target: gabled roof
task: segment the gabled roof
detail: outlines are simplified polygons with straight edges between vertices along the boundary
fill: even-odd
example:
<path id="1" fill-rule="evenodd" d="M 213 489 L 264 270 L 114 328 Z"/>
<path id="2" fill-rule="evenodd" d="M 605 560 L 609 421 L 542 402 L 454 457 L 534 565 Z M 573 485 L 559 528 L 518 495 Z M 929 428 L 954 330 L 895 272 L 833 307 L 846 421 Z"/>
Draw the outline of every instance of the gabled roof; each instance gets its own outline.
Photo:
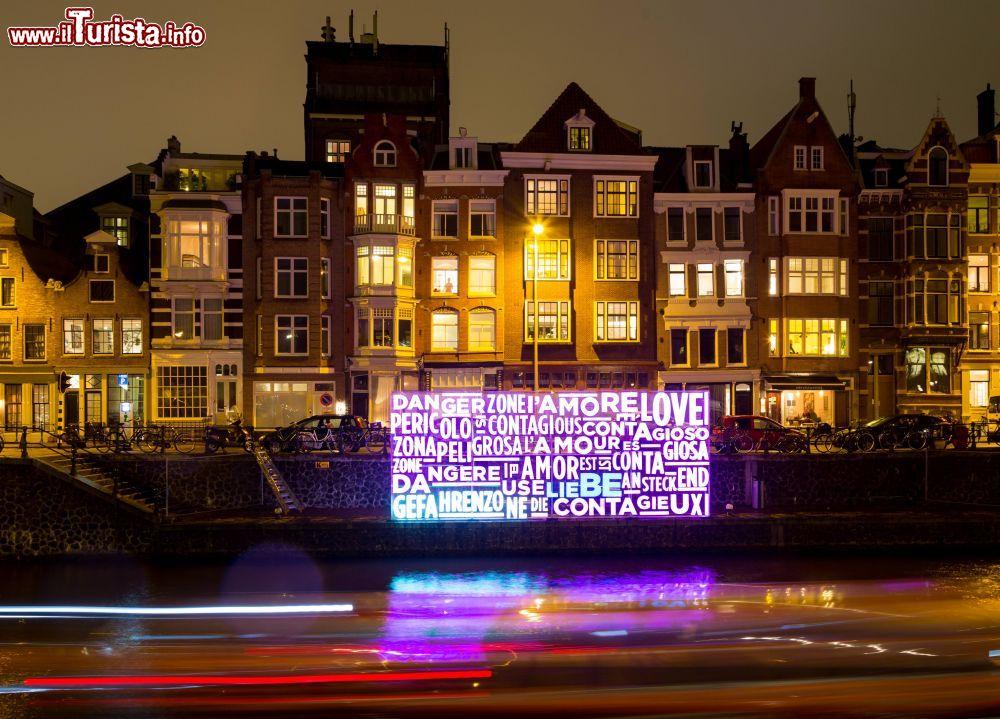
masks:
<path id="1" fill-rule="evenodd" d="M 924 157 L 934 146 L 941 145 L 948 151 L 949 155 L 954 157 L 962 162 L 962 167 L 967 169 L 968 164 L 958 143 L 946 120 L 943 116 L 936 116 L 931 118 L 920 141 L 914 149 L 907 163 L 907 172 L 913 171 L 915 161 Z"/>
<path id="2" fill-rule="evenodd" d="M 792 118 L 800 103 L 797 103 L 756 143 L 751 148 L 750 154 L 751 168 L 755 170 L 765 166 L 778 142 Z"/>
<path id="3" fill-rule="evenodd" d="M 592 134 L 593 154 L 643 154 L 641 140 L 636 131 L 629 130 L 609 115 L 576 82 L 571 82 L 561 93 L 520 141 L 512 149 L 517 152 L 566 152 L 566 122 L 577 115 L 583 109 L 587 117 L 594 122 L 594 130 Z"/>

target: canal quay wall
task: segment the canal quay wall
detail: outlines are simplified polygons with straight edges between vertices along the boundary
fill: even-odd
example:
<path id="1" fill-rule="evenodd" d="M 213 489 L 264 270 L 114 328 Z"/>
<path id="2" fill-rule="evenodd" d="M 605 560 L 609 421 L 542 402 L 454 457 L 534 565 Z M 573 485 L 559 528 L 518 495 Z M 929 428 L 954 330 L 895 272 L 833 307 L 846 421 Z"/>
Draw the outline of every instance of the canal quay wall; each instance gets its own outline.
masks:
<path id="1" fill-rule="evenodd" d="M 389 461 L 379 457 L 293 456 L 276 460 L 277 465 L 305 509 L 304 517 L 276 517 L 276 504 L 252 458 L 242 454 L 206 457 L 122 457 L 110 460 L 130 483 L 147 486 L 156 499 L 156 514 L 142 514 L 123 503 L 41 470 L 34 460 L 0 459 L 0 557 L 130 554 L 195 556 L 234 554 L 256 546 L 297 546 L 307 551 L 347 556 L 456 555 L 566 552 L 777 549 L 831 549 L 895 547 L 1000 547 L 1000 451 L 790 456 L 712 456 L 712 517 L 703 519 L 651 520 L 557 520 L 538 522 L 389 523 Z"/>

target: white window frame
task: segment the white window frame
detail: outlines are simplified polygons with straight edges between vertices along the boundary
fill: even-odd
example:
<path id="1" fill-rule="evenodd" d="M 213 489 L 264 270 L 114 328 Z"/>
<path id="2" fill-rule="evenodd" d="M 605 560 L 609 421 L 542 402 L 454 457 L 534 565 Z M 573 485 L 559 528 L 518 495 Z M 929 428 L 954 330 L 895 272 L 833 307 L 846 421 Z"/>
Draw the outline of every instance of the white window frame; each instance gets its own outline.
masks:
<path id="1" fill-rule="evenodd" d="M 779 274 L 779 259 L 773 257 L 768 259 L 768 296 L 779 296 L 779 291 L 782 285 Z"/>
<path id="2" fill-rule="evenodd" d="M 460 319 L 459 312 L 453 309 L 438 309 L 431 312 L 431 332 L 430 343 L 432 352 L 458 352 L 460 339 L 459 322 Z M 439 328 L 436 322 L 436 318 L 445 316 L 454 317 L 454 343 L 449 342 L 445 344 L 439 342 L 440 337 L 437 331 Z M 450 321 L 447 326 L 443 329 L 452 329 L 452 324 Z"/>
<path id="3" fill-rule="evenodd" d="M 497 260 L 496 255 L 490 254 L 469 255 L 468 274 L 468 286 L 467 293 L 469 297 L 495 297 L 497 294 L 497 284 L 496 280 L 497 272 Z M 473 260 L 489 260 L 491 265 L 490 272 L 492 276 L 492 281 L 487 291 L 481 291 L 482 285 L 478 285 L 474 279 L 474 273 L 484 273 L 488 270 L 482 267 L 478 268 L 473 267 Z"/>
<path id="4" fill-rule="evenodd" d="M 687 265 L 684 263 L 668 263 L 668 295 L 671 297 L 678 297 L 687 298 Z M 679 276 L 680 280 L 680 287 L 676 286 L 675 281 Z"/>
<path id="5" fill-rule="evenodd" d="M 782 347 L 785 357 L 841 358 L 850 356 L 850 333 L 849 320 L 845 318 L 836 318 L 826 317 L 822 318 L 808 317 L 788 317 L 783 320 L 784 328 L 784 343 Z M 831 333 L 828 331 L 824 331 L 822 323 L 826 321 L 834 322 L 833 338 L 835 351 L 831 353 L 823 353 L 823 336 Z M 818 352 L 812 353 L 806 351 L 806 336 L 817 335 Z M 791 340 L 793 336 L 802 336 L 802 352 L 794 354 L 790 351 Z M 807 331 L 807 322 L 818 322 L 816 332 Z M 792 322 L 801 322 L 801 331 L 792 331 Z M 840 349 L 842 338 L 846 339 L 843 350 Z"/>
<path id="6" fill-rule="evenodd" d="M 673 246 L 679 246 L 687 244 L 687 212 L 685 207 L 681 205 L 674 205 L 666 207 L 664 214 L 666 225 L 666 244 Z M 681 239 L 671 239 L 670 232 L 670 216 L 671 210 L 680 211 L 681 217 Z"/>
<path id="7" fill-rule="evenodd" d="M 496 238 L 496 199 L 475 199 L 469 201 L 469 237 L 477 239 L 492 239 Z M 487 235 L 474 233 L 474 229 L 473 216 L 485 216 L 492 217 L 492 220 L 487 221 L 491 228 L 491 233 Z"/>
<path id="8" fill-rule="evenodd" d="M 332 298 L 332 289 L 331 262 L 330 258 L 322 257 L 320 261 L 321 298 L 328 300 Z"/>
<path id="9" fill-rule="evenodd" d="M 541 216 L 548 217 L 571 217 L 571 179 L 569 175 L 530 175 L 524 177 L 525 214 L 529 217 Z M 556 185 L 556 212 L 550 213 L 543 213 L 539 211 L 538 202 L 539 191 L 538 182 L 554 181 Z M 565 213 L 563 202 L 565 196 Z"/>
<path id="10" fill-rule="evenodd" d="M 833 256 L 818 257 L 814 256 L 786 256 L 784 260 L 785 294 L 789 296 L 846 296 L 848 288 L 848 263 L 846 259 Z M 823 292 L 823 285 L 824 279 L 829 279 L 832 283 L 832 292 Z M 805 289 L 809 280 L 815 280 L 817 292 L 809 292 Z M 807 264 L 815 259 L 816 268 L 815 272 L 807 269 Z M 800 290 L 792 290 L 793 279 L 801 282 Z M 796 260 L 802 269 L 793 270 L 792 265 Z M 824 260 L 827 266 L 832 263 L 832 270 L 824 270 Z"/>
<path id="11" fill-rule="evenodd" d="M 476 307 L 469 311 L 468 316 L 468 349 L 472 352 L 495 352 L 497 348 L 497 313 L 495 309 L 486 307 Z M 492 325 L 491 329 L 492 337 L 492 344 L 476 343 L 475 338 L 482 335 L 482 331 L 473 331 L 474 326 L 473 321 L 473 317 L 487 317 L 491 318 Z M 477 325 L 478 329 L 480 330 L 486 325 Z"/>
<path id="12" fill-rule="evenodd" d="M 988 406 L 990 394 L 990 369 L 983 369 L 981 370 L 970 370 L 968 374 L 969 380 L 969 394 L 968 398 L 970 407 L 982 408 Z M 977 390 L 979 391 L 982 401 L 980 402 L 977 396 Z"/>
<path id="13" fill-rule="evenodd" d="M 572 310 L 572 303 L 567 300 L 540 300 L 539 304 L 556 304 L 556 337 L 552 339 L 538 338 L 538 344 L 565 344 L 573 342 Z M 535 300 L 529 300 L 524 303 L 523 319 L 524 323 L 524 343 L 533 344 L 533 340 L 529 333 L 534 331 L 534 317 L 533 312 L 535 305 Z M 565 337 L 561 337 L 563 330 L 565 330 Z"/>
<path id="14" fill-rule="evenodd" d="M 524 246 L 525 257 L 524 264 L 525 281 L 532 281 L 536 280 L 541 282 L 554 281 L 571 281 L 573 272 L 572 261 L 572 241 L 566 238 L 553 238 L 545 237 L 539 240 L 528 240 Z M 531 248 L 531 242 L 556 242 L 556 277 L 537 276 L 537 270 L 534 266 L 535 253 Z M 537 256 L 541 257 L 543 253 L 539 252 Z M 565 275 L 562 273 L 565 266 Z M 528 263 L 532 263 L 531 268 Z"/>
<path id="15" fill-rule="evenodd" d="M 824 158 L 824 146 L 811 146 L 809 153 L 809 167 L 811 171 L 822 171 L 825 169 Z"/>
<path id="16" fill-rule="evenodd" d="M 116 302 L 117 292 L 116 283 L 114 280 L 102 279 L 90 279 L 88 282 L 88 302 L 96 304 L 112 304 Z M 96 300 L 92 299 L 93 295 L 92 288 L 95 282 L 106 283 L 110 282 L 112 287 L 112 298 L 109 300 Z"/>
<path id="17" fill-rule="evenodd" d="M 75 356 L 85 354 L 86 341 L 85 332 L 85 320 L 82 318 L 65 318 L 63 321 L 63 354 Z M 79 339 L 79 349 L 67 349 L 73 345 L 67 342 L 67 330 L 78 331 Z"/>
<path id="18" fill-rule="evenodd" d="M 120 338 L 121 354 L 127 356 L 142 355 L 144 347 L 144 333 L 143 322 L 141 318 L 126 317 L 121 319 L 120 326 Z M 126 344 L 125 340 L 126 332 L 136 332 L 136 327 L 131 323 L 138 323 L 138 343 L 134 345 Z M 127 349 L 131 347 L 135 347 L 138 349 Z"/>
<path id="19" fill-rule="evenodd" d="M 98 253 L 94 255 L 94 274 L 106 274 L 110 273 L 110 255 L 105 253 Z M 100 260 L 103 259 L 104 265 L 104 269 L 100 269 Z"/>
<path id="20" fill-rule="evenodd" d="M 744 240 L 744 214 L 742 208 L 737 205 L 728 205 L 721 208 L 721 235 L 723 244 L 733 247 L 743 244 Z M 726 226 L 727 212 L 731 213 L 733 211 L 737 212 L 738 228 L 737 238 L 731 241 L 726 235 Z"/>
<path id="21" fill-rule="evenodd" d="M 171 338 L 174 340 L 180 340 L 184 341 L 197 339 L 199 337 L 195 299 L 193 296 L 174 296 L 171 301 Z M 190 312 L 183 312 L 184 315 L 190 314 L 191 318 L 191 337 L 177 337 L 177 317 L 182 314 L 177 309 L 177 305 L 178 301 L 191 301 L 191 307 Z"/>
<path id="22" fill-rule="evenodd" d="M 711 160 L 692 160 L 692 171 L 691 186 L 695 189 L 709 189 L 713 188 L 715 184 L 714 167 L 714 162 Z M 708 184 L 700 184 L 697 182 L 698 176 L 698 167 L 708 165 Z"/>
<path id="23" fill-rule="evenodd" d="M 93 318 L 91 321 L 91 346 L 92 354 L 96 356 L 107 356 L 114 355 L 115 343 L 115 327 L 113 318 Z M 98 351 L 98 347 L 97 336 L 99 331 L 106 336 L 108 351 Z M 98 323 L 100 323 L 100 331 L 98 328 Z"/>
<path id="24" fill-rule="evenodd" d="M 604 344 L 639 343 L 638 308 L 638 302 L 626 300 L 603 300 L 594 302 L 594 342 Z M 609 338 L 608 309 L 609 305 L 625 305 L 625 338 Z"/>
<path id="25" fill-rule="evenodd" d="M 460 232 L 460 201 L 456 198 L 454 199 L 444 199 L 432 201 L 432 214 L 431 235 L 433 239 L 458 239 Z M 438 217 L 454 217 L 454 223 L 455 227 L 454 234 L 440 234 L 438 226 Z"/>
<path id="26" fill-rule="evenodd" d="M 720 366 L 719 347 L 719 335 L 718 328 L 714 327 L 699 327 L 695 328 L 696 333 L 697 331 L 699 356 L 697 358 L 697 367 L 705 367 L 714 368 Z M 711 332 L 712 338 L 713 352 L 714 360 L 711 362 L 701 362 L 702 338 L 702 332 L 706 331 Z"/>
<path id="27" fill-rule="evenodd" d="M 398 160 L 398 152 L 395 144 L 388 140 L 383 139 L 376 143 L 373 149 L 373 164 L 377 167 L 396 167 Z"/>
<path id="28" fill-rule="evenodd" d="M 695 264 L 696 272 L 696 295 L 698 299 L 705 298 L 716 298 L 716 292 L 715 264 L 699 262 Z M 707 286 L 703 284 L 703 280 L 707 275 L 708 281 Z M 706 275 L 705 268 L 709 268 L 709 272 Z"/>
<path id="29" fill-rule="evenodd" d="M 668 366 L 673 367 L 691 367 L 691 360 L 692 360 L 690 348 L 691 340 L 691 329 L 687 327 L 672 327 L 667 329 L 667 340 Z M 674 362 L 673 349 L 673 333 L 676 331 L 684 332 L 685 342 L 685 353 L 686 361 L 682 363 L 678 363 Z"/>
<path id="30" fill-rule="evenodd" d="M 638 282 L 640 277 L 639 262 L 639 241 L 626 239 L 596 239 L 594 243 L 594 280 L 600 282 Z M 625 243 L 625 277 L 608 278 L 608 250 L 610 242 Z"/>
<path id="31" fill-rule="evenodd" d="M 808 146 L 795 145 L 793 151 L 793 169 L 796 171 L 806 171 L 808 168 Z"/>
<path id="32" fill-rule="evenodd" d="M 331 316 L 323 314 L 325 315 L 321 315 L 321 352 L 322 356 L 330 357 L 331 353 Z"/>
<path id="33" fill-rule="evenodd" d="M 276 256 L 274 260 L 274 297 L 282 299 L 307 299 L 309 287 L 309 258 L 299 256 Z M 289 274 L 289 293 L 283 294 L 279 292 L 279 278 L 281 274 Z M 304 292 L 300 294 L 295 292 L 296 279 L 300 276 L 304 278 L 305 286 Z M 284 270 L 279 268 L 279 262 L 288 260 L 290 269 Z M 304 262 L 304 267 L 297 267 L 298 262 Z"/>
<path id="34" fill-rule="evenodd" d="M 779 196 L 768 196 L 768 232 L 769 236 L 776 236 L 780 235 L 781 224 L 781 205 Z"/>
<path id="35" fill-rule="evenodd" d="M 274 352 L 275 356 L 307 356 L 309 353 L 309 315 L 295 314 L 276 314 L 274 322 Z M 303 329 L 305 330 L 304 351 L 299 352 L 295 351 L 296 340 L 294 336 L 291 340 L 291 352 L 281 352 L 279 338 L 281 330 L 289 331 L 295 334 Z M 288 327 L 283 328 L 281 322 L 286 319 L 289 320 Z M 304 328 L 298 326 L 300 320 L 304 320 Z"/>
<path id="36" fill-rule="evenodd" d="M 330 239 L 331 235 L 331 214 L 330 210 L 331 206 L 329 198 L 321 198 L 320 202 L 321 212 L 320 234 L 322 239 Z"/>
<path id="37" fill-rule="evenodd" d="M 731 258 L 723 260 L 724 289 L 725 297 L 733 297 L 737 298 L 745 296 L 745 264 L 742 259 L 735 259 Z M 738 278 L 738 291 L 734 292 L 731 291 L 730 282 L 732 273 L 731 268 L 735 266 L 737 269 L 735 274 Z"/>
<path id="38" fill-rule="evenodd" d="M 990 263 L 990 255 L 987 253 L 968 253 L 968 276 L 967 291 L 971 293 L 988 293 L 992 284 L 991 280 Z M 973 258 L 983 258 L 983 264 L 973 264 Z M 983 288 L 983 279 L 985 279 L 985 288 Z"/>
<path id="39" fill-rule="evenodd" d="M 452 297 L 457 296 L 460 292 L 460 260 L 458 255 L 436 255 L 431 258 L 431 295 L 437 297 Z M 437 288 L 438 281 L 437 277 L 438 273 L 445 273 L 443 276 L 454 279 L 454 285 L 451 291 Z M 446 263 L 449 267 L 440 267 Z"/>
<path id="40" fill-rule="evenodd" d="M 303 196 L 275 196 L 273 206 L 273 233 L 275 237 L 284 238 L 308 237 L 308 198 Z M 288 214 L 289 230 L 287 234 L 279 233 L 278 229 L 279 225 L 278 220 L 279 214 Z M 296 233 L 296 216 L 300 214 L 304 215 L 305 219 L 303 233 Z M 279 202 L 283 200 L 289 200 L 289 209 L 279 209 Z M 303 206 L 298 207 L 299 203 Z"/>
<path id="41" fill-rule="evenodd" d="M 833 235 L 840 234 L 838 205 L 839 191 L 811 191 L 796 190 L 784 192 L 784 213 L 783 225 L 785 234 L 806 234 Z M 816 230 L 807 229 L 807 217 L 814 213 L 816 217 Z M 791 217 L 794 213 L 800 216 L 800 229 L 792 229 Z M 823 217 L 826 213 L 830 215 L 830 230 L 823 230 Z M 794 202 L 799 202 L 799 208 L 792 210 Z M 809 207 L 813 200 L 815 207 Z M 828 202 L 830 207 L 824 207 Z"/>
<path id="42" fill-rule="evenodd" d="M 601 175 L 593 177 L 593 217 L 598 218 L 624 218 L 631 219 L 638 218 L 640 214 L 639 205 L 639 190 L 640 178 L 636 176 L 610 176 Z M 625 183 L 625 214 L 609 214 L 608 209 L 608 183 Z"/>
<path id="43" fill-rule="evenodd" d="M 219 342 L 226 339 L 225 324 L 225 302 L 223 296 L 219 295 L 215 296 L 204 296 L 200 298 L 201 302 L 201 328 L 200 335 L 202 340 Z M 208 324 L 207 318 L 210 314 L 218 317 L 219 337 L 209 337 L 206 331 Z M 219 309 L 210 311 L 207 308 L 207 302 L 218 302 Z"/>

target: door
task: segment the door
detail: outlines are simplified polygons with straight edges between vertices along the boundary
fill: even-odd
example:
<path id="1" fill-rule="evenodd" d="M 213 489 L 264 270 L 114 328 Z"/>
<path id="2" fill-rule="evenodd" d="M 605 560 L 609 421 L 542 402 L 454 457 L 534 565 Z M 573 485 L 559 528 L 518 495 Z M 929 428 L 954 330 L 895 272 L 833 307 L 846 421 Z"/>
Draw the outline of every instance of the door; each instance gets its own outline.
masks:
<path id="1" fill-rule="evenodd" d="M 733 412 L 734 415 L 747 415 L 752 414 L 752 393 L 750 385 L 746 383 L 739 383 L 735 385 Z"/>
<path id="2" fill-rule="evenodd" d="M 367 374 L 354 375 L 352 382 L 352 414 L 367 419 L 369 415 L 369 379 Z"/>
<path id="3" fill-rule="evenodd" d="M 875 376 L 876 386 L 876 411 L 874 418 L 891 416 L 896 413 L 895 400 L 895 377 L 893 363 L 893 354 L 878 354 L 876 358 L 876 372 Z"/>
<path id="4" fill-rule="evenodd" d="M 76 390 L 67 390 L 64 395 L 64 426 L 79 425 L 79 392 Z"/>

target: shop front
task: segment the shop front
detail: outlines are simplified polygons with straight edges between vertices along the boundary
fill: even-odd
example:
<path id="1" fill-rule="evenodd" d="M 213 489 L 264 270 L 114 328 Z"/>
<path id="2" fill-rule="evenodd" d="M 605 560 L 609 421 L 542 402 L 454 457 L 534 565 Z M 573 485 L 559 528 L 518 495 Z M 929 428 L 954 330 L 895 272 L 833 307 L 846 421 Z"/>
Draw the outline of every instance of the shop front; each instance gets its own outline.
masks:
<path id="1" fill-rule="evenodd" d="M 777 375 L 765 377 L 765 393 L 762 399 L 762 414 L 786 426 L 809 426 L 824 423 L 834 426 L 846 426 L 849 418 L 848 382 L 835 376 L 807 375 Z"/>
<path id="2" fill-rule="evenodd" d="M 759 374 L 752 370 L 730 370 L 726 371 L 679 372 L 669 371 L 659 373 L 659 384 L 664 390 L 679 391 L 705 391 L 709 392 L 710 422 L 713 426 L 720 423 L 722 417 L 729 415 L 753 415 L 753 389 L 759 378 Z"/>
<path id="3" fill-rule="evenodd" d="M 255 380 L 253 384 L 253 426 L 257 429 L 264 430 L 287 426 L 307 417 L 318 414 L 346 414 L 345 402 L 337 400 L 337 381 L 329 375 L 323 375 L 308 377 L 286 375 L 269 379 Z"/>

